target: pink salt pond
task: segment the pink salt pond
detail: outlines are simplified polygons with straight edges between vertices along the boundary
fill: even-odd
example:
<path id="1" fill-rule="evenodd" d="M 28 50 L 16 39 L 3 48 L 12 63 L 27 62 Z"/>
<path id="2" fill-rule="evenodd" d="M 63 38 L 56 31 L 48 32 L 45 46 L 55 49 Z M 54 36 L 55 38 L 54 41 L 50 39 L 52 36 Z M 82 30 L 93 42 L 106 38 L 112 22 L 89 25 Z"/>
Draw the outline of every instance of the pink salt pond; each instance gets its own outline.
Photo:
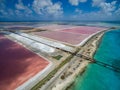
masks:
<path id="1" fill-rule="evenodd" d="M 61 31 L 67 32 L 74 33 L 86 34 L 90 34 L 97 33 L 99 31 L 101 31 L 107 29 L 107 28 L 98 27 L 94 27 L 84 26 L 79 26 L 75 28 L 65 29 Z"/>
<path id="2" fill-rule="evenodd" d="M 14 90 L 28 80 L 33 77 L 38 73 L 44 69 L 49 63 L 49 62 L 44 59 L 36 54 L 23 47 L 22 45 L 17 44 L 17 43 L 10 40 L 4 36 L 0 34 L 0 90 Z"/>
<path id="3" fill-rule="evenodd" d="M 83 26 L 79 26 L 69 27 L 67 25 L 67 28 L 63 28 L 63 26 L 59 25 L 54 25 L 52 26 L 45 26 L 50 30 L 51 28 L 51 31 L 37 32 L 33 33 L 39 36 L 45 37 L 48 38 L 59 41 L 67 43 L 74 45 L 76 45 L 80 43 L 86 38 L 93 34 L 98 33 L 96 32 L 102 31 L 108 28 L 96 27 Z M 55 30 L 58 29 L 60 30 Z M 66 26 L 65 24 L 64 26 Z"/>
<path id="4" fill-rule="evenodd" d="M 34 34 L 38 35 L 39 36 L 45 37 L 59 41 L 67 43 L 74 45 L 78 44 L 87 37 L 89 36 L 87 35 L 83 34 L 85 35 L 81 34 L 70 33 L 58 31 L 45 31 L 43 32 L 35 32 Z"/>

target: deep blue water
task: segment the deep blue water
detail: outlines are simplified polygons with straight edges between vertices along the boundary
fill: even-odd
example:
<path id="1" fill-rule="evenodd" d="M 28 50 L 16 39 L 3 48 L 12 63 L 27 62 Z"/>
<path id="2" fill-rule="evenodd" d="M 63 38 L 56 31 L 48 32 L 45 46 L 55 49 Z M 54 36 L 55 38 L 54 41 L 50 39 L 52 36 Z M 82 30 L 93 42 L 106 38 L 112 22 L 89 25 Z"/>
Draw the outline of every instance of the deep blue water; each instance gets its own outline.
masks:
<path id="1" fill-rule="evenodd" d="M 71 89 L 72 90 L 120 90 L 120 73 L 110 70 L 107 68 L 100 66 L 96 64 L 89 64 L 85 72 L 82 76 L 79 75 L 75 82 L 75 83 Z M 94 59 L 104 62 L 109 64 L 120 68 L 120 30 L 114 30 L 110 31 L 106 33 L 105 34 L 102 39 L 101 43 L 95 54 Z"/>

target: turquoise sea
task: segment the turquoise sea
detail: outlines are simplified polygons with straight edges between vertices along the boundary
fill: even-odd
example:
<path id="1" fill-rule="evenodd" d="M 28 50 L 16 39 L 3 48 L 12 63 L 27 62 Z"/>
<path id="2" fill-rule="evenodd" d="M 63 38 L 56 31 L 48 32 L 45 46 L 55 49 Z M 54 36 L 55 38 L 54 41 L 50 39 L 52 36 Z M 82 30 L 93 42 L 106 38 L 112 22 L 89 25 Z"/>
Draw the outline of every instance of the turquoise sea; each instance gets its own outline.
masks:
<path id="1" fill-rule="evenodd" d="M 75 83 L 70 90 L 120 90 L 120 73 L 116 72 L 104 67 L 100 66 L 96 64 L 89 64 L 85 72 L 81 75 L 79 75 L 75 81 Z M 103 37 L 101 43 L 94 56 L 94 60 L 95 58 L 96 60 L 104 62 L 109 64 L 120 68 L 120 30 L 111 30 L 113 31 L 106 32 Z"/>

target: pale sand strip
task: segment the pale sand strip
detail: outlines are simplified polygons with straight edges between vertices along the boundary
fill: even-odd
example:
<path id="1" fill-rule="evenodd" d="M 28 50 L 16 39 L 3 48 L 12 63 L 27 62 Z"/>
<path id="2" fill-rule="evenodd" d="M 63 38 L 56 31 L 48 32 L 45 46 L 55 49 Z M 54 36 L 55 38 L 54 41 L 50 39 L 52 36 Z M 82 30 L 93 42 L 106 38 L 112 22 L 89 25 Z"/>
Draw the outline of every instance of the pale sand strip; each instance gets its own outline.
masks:
<path id="1" fill-rule="evenodd" d="M 78 74 L 82 72 L 88 64 L 88 61 L 85 61 L 81 63 L 80 67 L 76 69 L 74 73 L 68 77 L 66 79 L 64 82 L 65 83 L 60 83 L 55 86 L 57 87 L 53 87 L 52 90 L 62 90 L 66 89 L 69 85 L 73 83 Z"/>

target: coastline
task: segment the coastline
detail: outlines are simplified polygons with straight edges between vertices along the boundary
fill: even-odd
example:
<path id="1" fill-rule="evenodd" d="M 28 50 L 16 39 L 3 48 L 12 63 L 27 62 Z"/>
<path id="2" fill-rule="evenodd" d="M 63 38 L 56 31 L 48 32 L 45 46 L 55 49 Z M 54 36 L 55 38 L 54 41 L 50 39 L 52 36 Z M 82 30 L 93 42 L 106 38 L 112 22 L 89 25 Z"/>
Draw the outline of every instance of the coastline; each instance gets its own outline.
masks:
<path id="1" fill-rule="evenodd" d="M 101 42 L 103 35 L 104 37 L 104 32 L 100 37 L 96 42 L 96 43 L 93 44 L 97 47 L 95 47 L 93 53 L 92 51 L 90 56 L 91 56 L 92 59 L 95 54 L 97 50 L 97 49 L 99 46 Z M 85 72 L 85 68 L 86 69 L 90 62 L 88 62 L 84 68 L 81 68 L 81 71 L 77 74 L 83 74 Z M 76 79 L 78 75 L 77 75 L 74 80 L 70 85 L 69 83 L 69 86 L 65 89 L 63 90 L 69 90 L 72 86 L 73 84 L 74 86 L 75 80 Z M 94 35 L 92 36 L 91 37 L 91 38 L 95 36 Z M 96 34 L 102 33 L 100 32 Z M 87 42 L 86 41 L 86 43 L 87 43 Z"/>
<path id="2" fill-rule="evenodd" d="M 75 80 L 75 84 L 68 90 L 93 90 L 93 87 L 95 90 L 95 88 L 99 90 L 103 90 L 103 87 L 106 90 L 106 89 L 111 90 L 109 89 L 119 90 L 120 82 L 119 84 L 120 80 L 118 79 L 119 77 L 118 72 L 115 71 L 108 68 L 106 68 L 96 64 L 89 64 L 87 70 L 86 68 L 86 72 L 81 76 L 79 74 L 79 77 Z M 107 63 L 107 64 L 119 67 L 119 59 L 120 53 L 118 53 L 119 51 L 120 47 L 119 49 L 119 45 L 118 42 L 120 41 L 117 41 L 119 36 L 118 35 L 120 34 L 120 30 L 118 31 L 113 30 L 115 31 L 111 30 L 113 31 L 107 32 L 105 33 L 102 39 L 102 40 L 98 46 L 97 52 L 95 54 L 94 59 L 99 61 Z M 104 84 L 105 85 L 101 85 L 102 81 Z M 104 57 L 106 58 L 101 58 Z M 116 51 L 117 49 L 118 51 Z M 110 82 L 107 82 L 108 81 Z"/>
<path id="3" fill-rule="evenodd" d="M 74 70 L 71 71 L 73 72 L 75 73 L 73 73 L 69 76 L 65 77 L 65 79 L 64 80 L 60 80 L 60 76 L 56 83 L 52 88 L 52 90 L 59 90 L 57 89 L 62 90 L 68 90 L 71 86 L 72 85 L 74 84 L 75 80 L 78 75 L 83 73 L 85 69 L 90 62 L 91 61 L 84 60 L 86 59 L 79 58 L 78 57 L 76 58 L 76 56 L 73 58 L 77 59 L 76 61 L 75 59 L 75 62 L 74 59 L 70 61 L 73 61 L 74 61 L 73 63 L 77 62 L 76 64 L 70 64 L 70 66 L 74 65 L 78 67 Z M 78 51 L 79 54 L 87 55 L 87 57 L 93 58 L 94 53 L 95 53 L 98 46 L 97 43 L 99 43 L 99 39 L 101 39 L 104 33 L 105 32 L 100 32 L 102 33 L 98 33 L 95 35 L 91 37 L 93 38 L 91 38 L 84 44 L 82 52 L 81 53 L 81 49 L 79 53 Z M 67 71 L 63 72 L 65 73 L 69 73 L 70 68 L 68 68 Z M 79 64 L 78 66 L 78 60 L 79 62 L 78 58 L 79 59 L 80 59 L 80 63 Z M 89 49 L 90 52 L 88 54 L 88 49 Z M 87 47 L 91 47 L 89 48 Z"/>
<path id="4" fill-rule="evenodd" d="M 77 71 L 73 72 L 75 73 L 73 74 L 66 79 L 65 82 L 60 84 L 56 85 L 57 86 L 51 89 L 54 90 L 58 90 L 59 87 L 59 90 L 68 90 L 65 88 L 68 88 L 72 83 L 73 85 L 75 78 L 79 75 L 77 74 L 82 73 L 85 68 L 88 64 L 88 61 L 84 61 L 86 62 L 83 62 L 79 68 L 75 70 Z"/>
<path id="5" fill-rule="evenodd" d="M 105 31 L 96 42 L 96 43 L 93 44 L 96 46 L 94 52 L 92 52 L 91 57 L 92 59 L 95 54 L 97 50 L 97 49 L 99 46 L 104 35 L 106 31 Z M 65 90 L 69 90 L 72 86 L 73 85 L 74 85 L 75 80 L 70 86 L 69 84 L 69 88 L 68 86 Z M 90 63 L 88 63 L 85 68 L 82 70 L 84 71 L 78 74 L 83 74 L 84 73 L 86 68 L 87 68 L 87 65 Z M 100 33 L 102 33 L 100 32 L 98 33 L 96 34 L 98 35 Z M 91 38 L 93 37 L 92 35 Z M 76 76 L 76 78 L 77 78 L 77 77 Z"/>

